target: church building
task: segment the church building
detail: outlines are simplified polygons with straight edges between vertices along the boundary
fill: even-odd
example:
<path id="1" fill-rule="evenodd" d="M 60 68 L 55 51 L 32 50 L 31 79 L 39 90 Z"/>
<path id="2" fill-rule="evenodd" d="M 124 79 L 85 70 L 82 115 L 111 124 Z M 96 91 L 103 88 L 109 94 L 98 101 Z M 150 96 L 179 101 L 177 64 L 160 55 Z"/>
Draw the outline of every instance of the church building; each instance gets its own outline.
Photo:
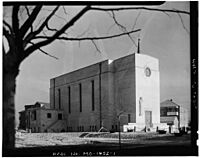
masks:
<path id="1" fill-rule="evenodd" d="M 106 60 L 74 71 L 51 79 L 50 82 L 50 109 L 63 110 L 63 118 L 66 122 L 66 131 L 97 131 L 102 127 L 108 130 L 115 130 L 122 129 L 126 131 L 129 127 L 133 127 L 137 130 L 156 128 L 160 123 L 160 90 L 159 67 L 159 62 L 156 58 L 143 54 L 136 53 L 114 60 Z M 118 126 L 118 121 L 120 120 L 121 127 Z"/>

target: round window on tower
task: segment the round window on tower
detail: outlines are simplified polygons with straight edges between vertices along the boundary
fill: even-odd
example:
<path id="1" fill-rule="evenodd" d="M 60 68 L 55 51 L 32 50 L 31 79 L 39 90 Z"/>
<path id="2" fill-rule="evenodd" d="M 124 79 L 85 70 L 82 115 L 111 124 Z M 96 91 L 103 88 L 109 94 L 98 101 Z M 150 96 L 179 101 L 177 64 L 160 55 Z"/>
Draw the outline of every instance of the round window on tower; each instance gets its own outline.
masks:
<path id="1" fill-rule="evenodd" d="M 151 73 L 151 71 L 149 67 L 148 66 L 145 70 L 145 75 L 148 77 L 150 77 Z"/>

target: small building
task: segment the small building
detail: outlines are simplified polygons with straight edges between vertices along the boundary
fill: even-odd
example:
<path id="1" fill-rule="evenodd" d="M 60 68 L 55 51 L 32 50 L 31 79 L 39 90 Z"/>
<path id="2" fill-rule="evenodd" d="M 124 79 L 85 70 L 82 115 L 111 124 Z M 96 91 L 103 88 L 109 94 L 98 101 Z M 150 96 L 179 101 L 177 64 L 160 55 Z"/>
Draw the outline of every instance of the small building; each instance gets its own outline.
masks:
<path id="1" fill-rule="evenodd" d="M 184 108 L 172 101 L 174 100 L 171 99 L 169 100 L 163 101 L 160 105 L 160 119 L 161 123 L 167 123 L 167 124 L 170 128 L 174 128 L 177 129 L 183 127 L 187 127 L 189 122 L 188 117 L 188 111 Z"/>
<path id="2" fill-rule="evenodd" d="M 36 102 L 35 104 L 31 105 L 25 105 L 25 110 L 20 112 L 20 125 L 25 123 L 25 129 L 31 132 L 62 132 L 66 131 L 66 121 L 64 117 L 63 110 L 50 109 L 50 107 L 48 103 Z M 25 114 L 25 118 L 22 119 L 22 115 L 23 117 Z"/>

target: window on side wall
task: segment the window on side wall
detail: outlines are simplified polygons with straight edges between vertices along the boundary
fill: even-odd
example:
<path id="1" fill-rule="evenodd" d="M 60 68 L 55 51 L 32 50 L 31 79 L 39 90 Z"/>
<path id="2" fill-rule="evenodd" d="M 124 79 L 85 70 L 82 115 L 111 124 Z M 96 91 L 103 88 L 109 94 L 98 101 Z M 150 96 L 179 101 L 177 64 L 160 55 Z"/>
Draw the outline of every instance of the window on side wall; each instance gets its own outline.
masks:
<path id="1" fill-rule="evenodd" d="M 92 99 L 92 111 L 96 110 L 95 109 L 95 93 L 94 80 L 91 81 L 92 85 L 92 95 L 91 93 L 92 97 L 91 95 Z"/>
<path id="2" fill-rule="evenodd" d="M 62 120 L 62 114 L 60 112 L 58 115 L 58 120 Z"/>
<path id="3" fill-rule="evenodd" d="M 131 114 L 128 114 L 128 123 L 132 122 L 131 121 Z"/>
<path id="4" fill-rule="evenodd" d="M 59 109 L 61 109 L 61 91 L 62 90 L 58 89 L 58 101 Z"/>
<path id="5" fill-rule="evenodd" d="M 80 112 L 82 112 L 82 84 L 80 82 L 79 87 L 79 98 L 80 108 Z"/>
<path id="6" fill-rule="evenodd" d="M 69 85 L 68 90 L 68 112 L 71 113 L 71 89 Z"/>
<path id="7" fill-rule="evenodd" d="M 47 113 L 47 118 L 51 118 L 51 113 Z"/>
<path id="8" fill-rule="evenodd" d="M 33 111 L 32 114 L 32 120 L 36 120 L 36 111 Z"/>

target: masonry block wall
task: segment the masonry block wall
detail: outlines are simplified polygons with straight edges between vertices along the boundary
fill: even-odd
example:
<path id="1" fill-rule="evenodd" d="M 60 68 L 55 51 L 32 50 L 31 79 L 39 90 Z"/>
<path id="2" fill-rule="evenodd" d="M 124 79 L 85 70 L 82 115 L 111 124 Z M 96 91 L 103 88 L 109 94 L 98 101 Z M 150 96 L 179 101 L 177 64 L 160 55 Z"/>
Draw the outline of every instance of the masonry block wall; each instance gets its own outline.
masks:
<path id="1" fill-rule="evenodd" d="M 50 80 L 50 105 L 52 109 L 59 109 L 64 110 L 64 114 L 66 119 L 67 129 L 74 131 L 97 131 L 102 126 L 110 130 L 117 127 L 118 123 L 118 119 L 117 117 L 121 112 L 120 120 L 122 124 L 135 123 L 141 123 L 145 124 L 145 115 L 138 116 L 139 105 L 138 101 L 139 97 L 143 99 L 142 108 L 144 114 L 144 110 L 151 111 L 152 122 L 160 122 L 160 108 L 159 104 L 160 100 L 159 95 L 159 77 L 158 60 L 143 54 L 132 54 L 128 56 L 123 57 L 113 61 L 107 60 L 57 77 Z M 150 77 L 145 76 L 145 70 L 148 66 L 152 72 Z"/>
<path id="2" fill-rule="evenodd" d="M 66 130 L 66 123 L 64 124 L 59 125 L 61 126 L 54 126 L 57 124 L 61 124 L 59 123 L 63 121 L 58 119 L 58 114 L 62 114 L 62 118 L 63 120 L 65 119 L 63 111 L 58 110 L 46 109 L 40 109 L 37 111 L 39 116 L 40 116 L 40 123 L 39 121 L 40 132 L 61 132 L 61 130 L 67 131 Z M 48 118 L 48 114 L 52 115 Z"/>
<path id="3" fill-rule="evenodd" d="M 112 92 L 113 90 L 108 86 L 112 85 L 112 76 L 110 73 L 108 62 L 106 61 L 72 72 L 50 80 L 50 104 L 51 108 L 59 109 L 59 107 L 64 110 L 66 118 L 67 126 L 73 129 L 71 130 L 74 131 L 83 130 L 78 127 L 84 127 L 84 131 L 97 130 L 100 128 L 100 116 L 102 121 L 102 125 L 105 127 L 111 126 L 111 123 L 107 120 L 111 120 L 113 117 L 112 112 L 114 108 L 112 108 L 113 104 Z M 101 81 L 101 117 L 100 112 L 99 87 L 100 79 Z M 81 86 L 81 92 L 79 91 Z M 101 78 L 100 75 L 100 70 L 101 72 Z M 99 67 L 101 63 L 101 68 Z"/>
<path id="4" fill-rule="evenodd" d="M 114 64 L 114 68 L 115 72 L 114 77 L 115 81 L 114 86 L 115 96 L 114 103 L 116 106 L 116 107 L 117 114 L 118 116 L 121 111 L 122 113 L 120 117 L 121 124 L 127 124 L 130 122 L 134 122 L 134 124 L 136 120 L 135 113 L 135 108 L 136 110 L 135 103 L 135 75 L 134 64 L 135 66 L 134 59 L 134 55 L 131 55 L 115 60 Z"/>
<path id="5" fill-rule="evenodd" d="M 144 56 L 136 54 L 135 57 L 135 82 L 136 86 L 135 90 L 136 98 L 135 96 L 136 104 L 136 122 L 139 124 L 146 124 L 148 120 L 147 112 L 150 112 L 149 117 L 151 125 L 160 123 L 160 89 L 159 70 L 159 66 L 158 59 L 148 56 Z M 141 107 L 141 113 L 140 111 L 139 107 L 140 109 Z"/>

